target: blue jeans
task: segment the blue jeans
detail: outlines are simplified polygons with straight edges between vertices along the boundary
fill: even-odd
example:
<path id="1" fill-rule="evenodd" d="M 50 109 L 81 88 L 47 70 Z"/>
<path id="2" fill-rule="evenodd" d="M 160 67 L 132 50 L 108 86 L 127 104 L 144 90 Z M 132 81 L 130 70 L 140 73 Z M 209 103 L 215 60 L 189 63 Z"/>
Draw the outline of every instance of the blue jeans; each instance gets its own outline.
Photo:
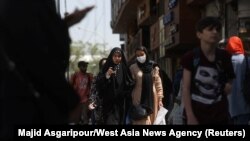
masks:
<path id="1" fill-rule="evenodd" d="M 243 114 L 245 115 L 240 115 L 233 118 L 233 124 L 236 125 L 248 125 L 250 121 L 250 114 Z"/>

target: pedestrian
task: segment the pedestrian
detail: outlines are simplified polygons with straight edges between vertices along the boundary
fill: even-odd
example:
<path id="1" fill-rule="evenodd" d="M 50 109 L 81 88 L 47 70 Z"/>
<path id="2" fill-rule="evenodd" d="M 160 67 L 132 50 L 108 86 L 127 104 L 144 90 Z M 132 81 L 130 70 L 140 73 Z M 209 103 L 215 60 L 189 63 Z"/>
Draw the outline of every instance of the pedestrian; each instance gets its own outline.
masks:
<path id="1" fill-rule="evenodd" d="M 182 100 L 184 104 L 185 113 L 186 119 L 187 124 L 229 124 L 229 117 L 227 95 L 230 94 L 232 81 L 235 76 L 231 60 L 230 54 L 224 50 L 218 48 L 218 43 L 220 39 L 220 31 L 222 26 L 218 18 L 214 17 L 205 17 L 198 22 L 196 28 L 196 34 L 200 41 L 200 46 L 186 53 L 181 60 L 181 64 L 183 68 L 183 87 Z M 195 59 L 197 61 L 192 61 Z"/>
<path id="2" fill-rule="evenodd" d="M 131 113 L 130 118 L 132 118 L 132 124 L 135 125 L 151 125 L 155 122 L 156 116 L 160 106 L 163 106 L 162 102 L 163 96 L 163 90 L 162 83 L 159 72 L 159 67 L 155 65 L 155 63 L 149 59 L 149 56 L 147 51 L 145 47 L 142 46 L 135 48 L 136 62 L 130 66 L 130 70 L 133 78 L 135 82 L 136 82 L 132 92 L 132 105 L 135 106 L 142 106 L 146 109 L 147 115 L 142 118 L 134 119 L 132 114 Z"/>
<path id="3" fill-rule="evenodd" d="M 78 95 L 79 95 L 80 99 L 81 111 L 78 111 L 81 113 L 79 118 L 80 120 L 80 124 L 85 124 L 85 125 L 89 123 L 89 117 L 90 119 L 89 113 L 88 104 L 90 92 L 90 90 L 93 78 L 93 74 L 91 73 L 87 73 L 88 62 L 82 60 L 78 62 L 78 65 L 79 71 L 76 72 L 72 75 L 71 80 L 71 84 Z"/>
<path id="4" fill-rule="evenodd" d="M 98 82 L 100 78 L 101 80 L 102 73 L 101 71 L 103 67 L 107 60 L 107 58 L 102 58 L 99 62 L 99 73 L 94 77 L 93 82 L 91 86 L 91 91 L 89 101 L 89 110 L 93 111 L 92 112 L 91 116 L 92 114 L 91 121 L 92 119 L 92 124 L 97 125 L 104 124 L 103 113 L 103 99 L 100 95 L 99 93 L 103 91 L 103 87 L 98 85 L 97 84 L 97 80 Z"/>
<path id="5" fill-rule="evenodd" d="M 129 69 L 127 65 L 126 59 L 124 53 L 121 48 L 116 47 L 111 50 L 111 51 L 107 59 L 107 60 L 102 69 L 101 75 L 97 82 L 97 85 L 102 87 L 102 92 L 98 93 L 101 95 L 99 96 L 103 98 L 103 108 L 104 124 L 111 125 L 121 125 L 125 123 L 126 109 L 126 99 L 130 94 L 130 90 L 133 84 L 133 83 Z"/>
<path id="6" fill-rule="evenodd" d="M 233 124 L 238 125 L 245 125 L 249 124 L 250 118 L 250 105 L 247 103 L 242 91 L 243 87 L 243 81 L 246 76 L 245 77 L 246 69 L 246 60 L 244 60 L 249 58 L 243 54 L 246 52 L 244 50 L 242 41 L 239 37 L 235 36 L 233 36 L 228 39 L 228 42 L 226 46 L 226 50 L 231 54 L 232 54 L 231 60 L 233 65 L 236 76 L 232 83 L 232 90 L 230 94 L 229 96 L 228 94 L 229 106 L 229 110 Z"/>

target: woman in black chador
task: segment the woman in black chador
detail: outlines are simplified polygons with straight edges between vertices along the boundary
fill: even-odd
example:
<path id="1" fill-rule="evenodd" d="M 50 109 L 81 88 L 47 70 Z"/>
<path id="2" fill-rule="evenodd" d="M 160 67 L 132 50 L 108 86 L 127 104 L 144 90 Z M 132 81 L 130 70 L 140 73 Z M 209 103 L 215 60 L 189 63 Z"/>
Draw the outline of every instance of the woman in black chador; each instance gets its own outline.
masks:
<path id="1" fill-rule="evenodd" d="M 100 95 L 103 99 L 104 124 L 114 125 L 123 124 L 125 123 L 126 109 L 126 100 L 130 95 L 131 90 L 133 83 L 130 72 L 127 66 L 126 60 L 123 52 L 121 49 L 116 47 L 112 49 L 102 70 L 102 77 L 100 77 L 97 83 L 98 86 L 101 87 L 102 91 L 101 90 Z"/>

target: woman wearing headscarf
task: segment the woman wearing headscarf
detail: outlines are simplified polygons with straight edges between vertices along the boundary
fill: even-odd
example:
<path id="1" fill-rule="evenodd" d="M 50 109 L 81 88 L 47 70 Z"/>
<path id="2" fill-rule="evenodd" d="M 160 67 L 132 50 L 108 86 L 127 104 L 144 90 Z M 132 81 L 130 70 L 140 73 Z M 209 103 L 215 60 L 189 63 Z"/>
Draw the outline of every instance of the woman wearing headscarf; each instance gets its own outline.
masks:
<path id="1" fill-rule="evenodd" d="M 100 93 L 100 97 L 104 98 L 103 99 L 103 108 L 104 124 L 112 125 L 125 124 L 126 108 L 125 102 L 126 98 L 130 95 L 130 89 L 132 89 L 133 82 L 131 76 L 129 69 L 128 69 L 125 56 L 123 52 L 120 48 L 116 47 L 111 50 L 111 51 L 107 59 L 105 64 L 102 69 L 101 75 L 98 79 L 97 84 L 102 90 Z"/>
<path id="2" fill-rule="evenodd" d="M 162 102 L 163 94 L 163 90 L 162 83 L 161 79 L 159 75 L 159 67 L 157 67 L 153 61 L 149 60 L 149 56 L 145 47 L 141 46 L 136 48 L 135 52 L 136 56 L 136 62 L 130 66 L 130 69 L 132 76 L 136 83 L 134 88 L 132 92 L 132 103 L 134 106 L 141 105 L 146 109 L 147 109 L 148 116 L 142 119 L 132 119 L 132 124 L 137 125 L 149 125 L 153 124 L 156 118 L 156 116 L 160 106 L 163 106 Z"/>
<path id="3" fill-rule="evenodd" d="M 244 56 L 244 50 L 242 41 L 239 37 L 235 36 L 233 36 L 228 39 L 227 47 L 226 45 L 226 50 L 232 55 L 231 59 L 236 77 L 233 81 L 232 86 L 232 90 L 230 94 L 228 95 L 229 105 L 229 109 L 230 115 L 232 119 L 233 124 L 239 125 L 246 124 L 244 125 L 249 124 L 250 118 L 250 105 L 247 104 L 244 97 L 242 90 L 244 79 L 246 71 L 246 60 L 247 58 L 249 63 L 250 62 L 249 58 Z"/>
<path id="4" fill-rule="evenodd" d="M 96 84 L 97 80 L 98 82 L 102 74 L 101 71 L 103 67 L 106 62 L 107 58 L 102 58 L 99 62 L 99 73 L 94 77 L 93 82 L 91 86 L 91 91 L 89 99 L 89 107 L 88 105 L 89 111 L 90 109 L 92 113 L 91 116 L 91 120 L 92 124 L 104 124 L 103 121 L 103 105 L 102 101 L 104 101 L 100 98 L 99 94 L 102 90 Z"/>

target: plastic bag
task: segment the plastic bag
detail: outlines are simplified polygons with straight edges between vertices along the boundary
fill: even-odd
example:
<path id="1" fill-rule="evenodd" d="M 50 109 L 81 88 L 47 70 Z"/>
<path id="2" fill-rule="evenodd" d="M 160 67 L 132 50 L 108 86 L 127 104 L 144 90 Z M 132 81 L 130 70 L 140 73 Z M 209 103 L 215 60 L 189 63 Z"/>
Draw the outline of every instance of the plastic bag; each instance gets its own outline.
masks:
<path id="1" fill-rule="evenodd" d="M 171 116 L 170 115 L 169 120 L 171 120 L 173 125 L 182 125 L 184 124 L 184 120 L 183 113 L 184 108 L 182 104 L 180 105 L 176 103 L 174 105 L 173 111 L 172 109 Z"/>
<path id="2" fill-rule="evenodd" d="M 157 114 L 156 119 L 153 124 L 156 125 L 166 125 L 165 117 L 168 111 L 167 109 L 161 106 Z"/>

